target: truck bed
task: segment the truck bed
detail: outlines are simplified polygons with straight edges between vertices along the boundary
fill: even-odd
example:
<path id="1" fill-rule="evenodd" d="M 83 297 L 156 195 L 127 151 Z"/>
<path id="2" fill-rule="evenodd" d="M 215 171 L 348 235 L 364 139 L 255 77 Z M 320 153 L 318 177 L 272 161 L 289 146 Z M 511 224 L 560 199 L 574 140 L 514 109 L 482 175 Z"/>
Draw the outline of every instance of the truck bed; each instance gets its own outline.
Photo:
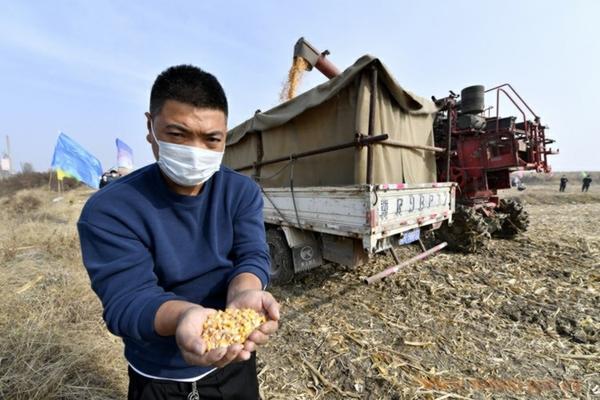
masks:
<path id="1" fill-rule="evenodd" d="M 290 226 L 310 231 L 360 239 L 365 250 L 370 253 L 378 252 L 384 248 L 384 239 L 400 235 L 409 231 L 451 220 L 455 205 L 455 183 L 433 183 L 429 184 L 391 184 L 326 187 L 308 187 L 294 188 L 293 193 L 290 188 L 263 188 L 264 202 L 264 219 L 267 224 Z"/>

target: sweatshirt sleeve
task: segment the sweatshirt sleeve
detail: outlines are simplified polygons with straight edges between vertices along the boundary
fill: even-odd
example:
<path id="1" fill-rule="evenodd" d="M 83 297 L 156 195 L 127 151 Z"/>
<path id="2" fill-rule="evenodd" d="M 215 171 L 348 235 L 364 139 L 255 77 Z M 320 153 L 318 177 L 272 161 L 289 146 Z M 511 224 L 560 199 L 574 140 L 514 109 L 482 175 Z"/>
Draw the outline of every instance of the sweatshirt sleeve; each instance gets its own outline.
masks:
<path id="1" fill-rule="evenodd" d="M 234 265 L 234 269 L 229 275 L 228 280 L 228 284 L 238 275 L 245 272 L 251 273 L 257 276 L 261 281 L 264 289 L 268 285 L 270 272 L 270 256 L 266 239 L 263 215 L 263 199 L 259 188 L 254 182 L 250 182 L 249 187 L 244 193 L 234 217 L 233 222 L 233 229 L 234 233 L 232 253 Z"/>
<path id="2" fill-rule="evenodd" d="M 115 223 L 111 228 L 97 226 L 87 221 L 79 219 L 78 225 L 83 261 L 91 281 L 92 288 L 99 297 L 104 307 L 103 317 L 109 330 L 117 336 L 147 341 L 159 341 L 165 339 L 154 331 L 154 318 L 159 307 L 168 300 L 180 299 L 174 294 L 165 291 L 159 286 L 157 277 L 153 271 L 153 260 L 150 252 L 139 239 L 120 224 Z"/>

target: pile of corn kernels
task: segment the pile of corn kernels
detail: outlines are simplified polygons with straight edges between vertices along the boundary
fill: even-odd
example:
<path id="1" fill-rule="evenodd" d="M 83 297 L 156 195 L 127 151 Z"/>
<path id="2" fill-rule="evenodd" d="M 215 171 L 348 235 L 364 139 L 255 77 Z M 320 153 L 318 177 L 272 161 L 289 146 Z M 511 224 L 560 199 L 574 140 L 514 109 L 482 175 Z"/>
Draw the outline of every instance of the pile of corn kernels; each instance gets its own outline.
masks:
<path id="1" fill-rule="evenodd" d="M 224 311 L 218 311 L 208 317 L 203 326 L 202 340 L 206 342 L 206 351 L 221 347 L 225 347 L 235 343 L 243 344 L 251 333 L 263 323 L 266 321 L 264 316 L 251 309 L 228 309 Z"/>

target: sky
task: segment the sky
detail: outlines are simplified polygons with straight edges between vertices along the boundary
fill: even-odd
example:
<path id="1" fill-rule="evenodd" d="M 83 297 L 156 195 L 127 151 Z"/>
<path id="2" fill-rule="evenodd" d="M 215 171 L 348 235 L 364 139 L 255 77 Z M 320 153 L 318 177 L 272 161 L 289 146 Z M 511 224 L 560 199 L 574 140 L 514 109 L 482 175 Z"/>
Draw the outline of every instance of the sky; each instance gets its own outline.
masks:
<path id="1" fill-rule="evenodd" d="M 96 156 L 106 170 L 116 164 L 115 138 L 120 138 L 133 148 L 136 168 L 154 161 L 146 137 L 145 119 L 151 86 L 156 76 L 169 66 L 183 63 L 196 65 L 216 75 L 229 97 L 229 128 L 251 117 L 257 109 L 266 110 L 278 104 L 280 91 L 292 61 L 293 45 L 302 35 L 318 49 L 331 51 L 330 60 L 343 71 L 366 53 L 380 58 L 403 87 L 422 96 L 442 96 L 476 83 L 490 87 L 509 81 L 542 119 L 561 152 L 550 159 L 553 170 L 600 170 L 600 136 L 598 118 L 600 103 L 600 1 L 513 1 L 323 1 L 140 1 L 24 1 L 0 0 L 0 151 L 4 150 L 5 135 L 9 136 L 14 167 L 29 161 L 39 172 L 49 169 L 58 132 L 64 132 Z M 305 75 L 299 90 L 303 92 L 327 80 L 315 70 Z M 500 108 L 502 113 L 517 114 L 505 101 Z"/>

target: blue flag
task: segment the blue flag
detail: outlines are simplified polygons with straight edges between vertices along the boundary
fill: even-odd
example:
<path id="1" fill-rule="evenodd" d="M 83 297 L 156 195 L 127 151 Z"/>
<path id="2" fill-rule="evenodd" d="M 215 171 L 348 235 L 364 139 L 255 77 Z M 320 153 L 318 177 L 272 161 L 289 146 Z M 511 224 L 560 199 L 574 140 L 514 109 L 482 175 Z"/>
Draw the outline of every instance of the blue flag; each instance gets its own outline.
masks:
<path id="1" fill-rule="evenodd" d="M 58 176 L 65 176 L 72 177 L 80 181 L 93 188 L 99 188 L 99 181 L 103 172 L 100 161 L 69 137 L 61 132 L 57 141 L 52 161 L 51 168 L 56 171 Z"/>
<path id="2" fill-rule="evenodd" d="M 133 169 L 133 152 L 131 148 L 124 142 L 118 138 L 116 139 L 117 153 L 117 163 L 118 167 L 122 167 L 131 170 Z"/>

